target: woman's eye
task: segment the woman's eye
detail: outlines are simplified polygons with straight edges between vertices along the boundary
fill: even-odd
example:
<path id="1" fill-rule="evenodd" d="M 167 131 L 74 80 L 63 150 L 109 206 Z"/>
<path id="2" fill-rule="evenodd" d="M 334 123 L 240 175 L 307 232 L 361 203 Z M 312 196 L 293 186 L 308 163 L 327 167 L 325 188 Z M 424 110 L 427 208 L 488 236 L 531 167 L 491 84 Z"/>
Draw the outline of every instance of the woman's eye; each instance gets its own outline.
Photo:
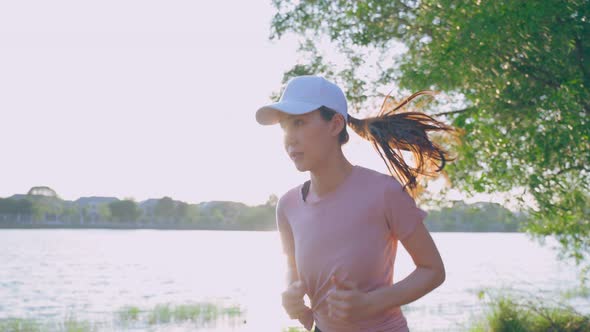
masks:
<path id="1" fill-rule="evenodd" d="M 296 126 L 302 125 L 303 124 L 303 120 L 299 119 L 297 120 L 295 120 L 294 123 Z"/>

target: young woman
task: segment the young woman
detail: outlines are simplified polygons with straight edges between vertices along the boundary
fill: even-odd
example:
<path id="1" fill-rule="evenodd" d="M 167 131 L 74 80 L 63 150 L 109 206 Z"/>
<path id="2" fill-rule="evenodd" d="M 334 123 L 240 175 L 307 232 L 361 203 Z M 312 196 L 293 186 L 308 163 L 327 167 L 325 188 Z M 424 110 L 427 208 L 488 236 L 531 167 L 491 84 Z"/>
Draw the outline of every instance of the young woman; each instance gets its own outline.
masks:
<path id="1" fill-rule="evenodd" d="M 319 332 L 408 331 L 407 322 L 400 307 L 423 296 L 443 283 L 445 279 L 445 269 L 437 248 L 423 222 L 428 213 L 417 206 L 413 198 L 419 190 L 418 175 L 433 175 L 443 169 L 445 162 L 451 160 L 446 152 L 428 138 L 427 131 L 453 131 L 452 127 L 447 126 L 420 112 L 394 112 L 422 92 L 413 95 L 389 112 L 382 111 L 375 117 L 360 120 L 348 115 L 345 95 L 338 86 L 320 76 L 298 76 L 289 81 L 279 102 L 260 108 L 256 113 L 256 120 L 262 125 L 280 124 L 284 134 L 284 148 L 299 171 L 310 171 L 310 180 L 293 188 L 280 197 L 276 208 L 277 225 L 288 264 L 287 282 L 289 286 L 282 294 L 282 303 L 290 318 L 299 320 L 307 330 Z M 385 161 L 391 174 L 392 168 L 399 179 L 349 162 L 343 154 L 341 146 L 348 141 L 347 124 L 358 134 L 372 143 Z M 403 280 L 393 283 L 393 271 L 398 239 L 402 243 L 413 259 L 416 269 Z M 406 164 L 399 150 L 411 151 L 416 161 L 415 168 Z M 311 308 L 305 305 L 304 294 L 309 296 Z"/>

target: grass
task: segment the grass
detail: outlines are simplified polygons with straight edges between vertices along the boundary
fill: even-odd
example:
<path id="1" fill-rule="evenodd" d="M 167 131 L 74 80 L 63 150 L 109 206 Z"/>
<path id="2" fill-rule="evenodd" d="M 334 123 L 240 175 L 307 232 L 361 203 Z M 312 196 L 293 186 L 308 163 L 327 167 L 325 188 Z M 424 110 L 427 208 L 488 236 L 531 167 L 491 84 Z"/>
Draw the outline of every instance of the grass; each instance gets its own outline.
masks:
<path id="1" fill-rule="evenodd" d="M 79 320 L 73 315 L 66 316 L 63 321 L 55 322 L 42 321 L 26 318 L 8 318 L 0 319 L 0 332 L 90 332 L 130 328 L 138 328 L 145 329 L 150 326 L 169 324 L 194 323 L 196 327 L 216 320 L 223 317 L 228 317 L 232 319 L 240 319 L 243 314 L 242 310 L 238 305 L 223 307 L 212 303 L 204 302 L 178 305 L 160 304 L 150 309 L 143 310 L 136 306 L 125 306 L 114 312 L 114 324 L 105 322 L 93 322 L 85 320 Z"/>
<path id="2" fill-rule="evenodd" d="M 6 318 L 4 319 L 0 319 L 0 331 L 5 332 L 15 332 L 26 331 L 35 332 L 40 331 L 41 325 L 36 321 L 31 319 L 13 318 Z"/>
<path id="3" fill-rule="evenodd" d="M 99 330 L 100 324 L 87 321 L 81 321 L 72 316 L 63 319 L 65 320 L 57 323 L 53 322 L 40 322 L 33 319 L 11 318 L 0 319 L 0 332 L 45 332 L 52 331 L 75 332 L 94 332 Z"/>
<path id="4" fill-rule="evenodd" d="M 203 323 L 213 321 L 222 316 L 227 316 L 237 318 L 242 314 L 241 310 L 238 305 L 226 308 L 222 308 L 214 304 L 208 303 L 202 303 L 200 304 L 189 304 L 172 306 L 168 304 L 158 305 L 152 310 L 148 314 L 147 322 L 151 325 L 174 322 L 180 322 L 191 321 Z"/>
<path id="5" fill-rule="evenodd" d="M 590 297 L 590 287 L 589 287 L 585 285 L 581 285 L 583 286 L 578 286 L 567 290 L 562 293 L 562 297 L 565 299 L 580 298 L 586 298 Z"/>
<path id="6" fill-rule="evenodd" d="M 212 303 L 204 302 L 198 303 L 174 305 L 168 304 L 161 304 L 149 309 L 142 309 L 136 306 L 126 306 L 121 308 L 114 313 L 114 326 L 104 322 L 92 322 L 84 320 L 78 320 L 75 316 L 70 315 L 60 322 L 42 322 L 34 319 L 22 318 L 10 318 L 0 319 L 0 332 L 88 332 L 114 330 L 124 330 L 130 328 L 148 330 L 159 325 L 170 324 L 192 323 L 196 326 L 200 326 L 224 317 L 235 319 L 240 319 L 243 313 L 239 306 L 223 307 Z M 505 292 L 498 296 L 494 296 L 488 292 L 482 290 L 477 294 L 481 299 L 489 301 L 489 311 L 468 329 L 472 332 L 545 332 L 549 331 L 572 332 L 590 331 L 590 316 L 581 314 L 569 306 L 559 303 L 548 303 L 539 298 L 529 295 L 509 295 Z M 281 332 L 302 332 L 307 331 L 302 327 L 284 327 Z"/>
<path id="7" fill-rule="evenodd" d="M 87 332 L 91 331 L 94 332 L 99 331 L 100 323 L 91 322 L 83 320 L 78 320 L 75 316 L 69 315 L 64 321 L 62 326 L 57 329 L 61 331 L 72 332 Z"/>
<path id="8" fill-rule="evenodd" d="M 474 332 L 492 331 L 505 332 L 546 332 L 550 331 L 573 332 L 590 331 L 590 316 L 581 314 L 571 307 L 561 303 L 549 304 L 538 298 L 531 297 L 526 300 L 521 300 L 509 295 L 503 295 L 493 299 L 490 304 L 490 310 L 485 317 L 474 325 L 469 331 Z"/>
<path id="9" fill-rule="evenodd" d="M 287 327 L 281 330 L 283 331 L 280 332 L 307 332 L 309 331 L 302 327 Z"/>
<path id="10" fill-rule="evenodd" d="M 141 311 L 138 307 L 134 306 L 127 306 L 120 309 L 116 312 L 117 318 L 118 321 L 125 322 L 138 321 Z"/>

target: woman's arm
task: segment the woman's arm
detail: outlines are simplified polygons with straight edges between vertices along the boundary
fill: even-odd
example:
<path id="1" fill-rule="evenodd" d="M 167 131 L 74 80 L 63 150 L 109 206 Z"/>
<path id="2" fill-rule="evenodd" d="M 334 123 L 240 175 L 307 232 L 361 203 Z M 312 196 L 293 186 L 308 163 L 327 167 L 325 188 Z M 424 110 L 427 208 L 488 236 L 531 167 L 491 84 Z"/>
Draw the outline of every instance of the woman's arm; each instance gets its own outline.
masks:
<path id="1" fill-rule="evenodd" d="M 402 280 L 388 287 L 385 287 L 369 292 L 369 304 L 373 307 L 371 311 L 376 312 L 381 312 L 394 307 L 403 305 L 414 301 L 428 293 L 443 283 L 445 279 L 445 270 L 443 262 L 436 246 L 428 231 L 423 223 L 418 223 L 414 231 L 401 241 L 404 246 L 414 261 L 416 268 L 412 273 Z"/>
<path id="2" fill-rule="evenodd" d="M 295 259 L 292 255 L 288 255 L 287 258 L 287 268 L 286 277 L 287 285 L 289 285 L 298 280 L 299 280 L 298 272 L 296 266 Z"/>

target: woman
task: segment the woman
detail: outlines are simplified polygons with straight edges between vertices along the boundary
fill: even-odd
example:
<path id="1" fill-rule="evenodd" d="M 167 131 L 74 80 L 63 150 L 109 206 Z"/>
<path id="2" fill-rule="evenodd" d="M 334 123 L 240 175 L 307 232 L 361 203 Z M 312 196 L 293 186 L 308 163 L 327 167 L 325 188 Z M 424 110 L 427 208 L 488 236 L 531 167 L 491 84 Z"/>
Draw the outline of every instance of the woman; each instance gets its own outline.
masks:
<path id="1" fill-rule="evenodd" d="M 360 120 L 348 115 L 346 96 L 338 86 L 322 77 L 307 75 L 293 78 L 288 83 L 279 102 L 260 108 L 256 113 L 256 120 L 262 125 L 280 124 L 284 134 L 284 147 L 298 171 L 310 171 L 310 180 L 290 190 L 279 198 L 276 209 L 277 225 L 282 240 L 282 248 L 288 259 L 287 288 L 282 294 L 282 303 L 290 318 L 299 320 L 306 329 L 318 332 L 375 331 L 408 331 L 407 323 L 400 307 L 421 297 L 442 284 L 445 278 L 445 269 L 438 251 L 423 222 L 428 213 L 417 206 L 413 198 L 420 190 L 416 179 L 420 175 L 432 175 L 442 170 L 446 161 L 451 160 L 443 150 L 428 138 L 427 131 L 453 131 L 452 127 L 447 126 L 420 112 L 393 113 L 423 91 L 413 95 L 388 113 L 382 110 L 378 116 Z M 349 162 L 343 154 L 341 146 L 348 141 L 347 124 L 362 137 L 372 142 L 388 166 L 405 184 L 401 184 L 396 178 Z M 393 269 L 398 240 L 402 242 L 416 265 L 416 269 L 404 279 L 393 284 Z M 409 167 L 397 150 L 411 151 L 416 159 L 416 167 Z M 311 308 L 305 305 L 304 294 L 309 295 Z M 438 166 L 433 172 L 428 167 Z"/>

